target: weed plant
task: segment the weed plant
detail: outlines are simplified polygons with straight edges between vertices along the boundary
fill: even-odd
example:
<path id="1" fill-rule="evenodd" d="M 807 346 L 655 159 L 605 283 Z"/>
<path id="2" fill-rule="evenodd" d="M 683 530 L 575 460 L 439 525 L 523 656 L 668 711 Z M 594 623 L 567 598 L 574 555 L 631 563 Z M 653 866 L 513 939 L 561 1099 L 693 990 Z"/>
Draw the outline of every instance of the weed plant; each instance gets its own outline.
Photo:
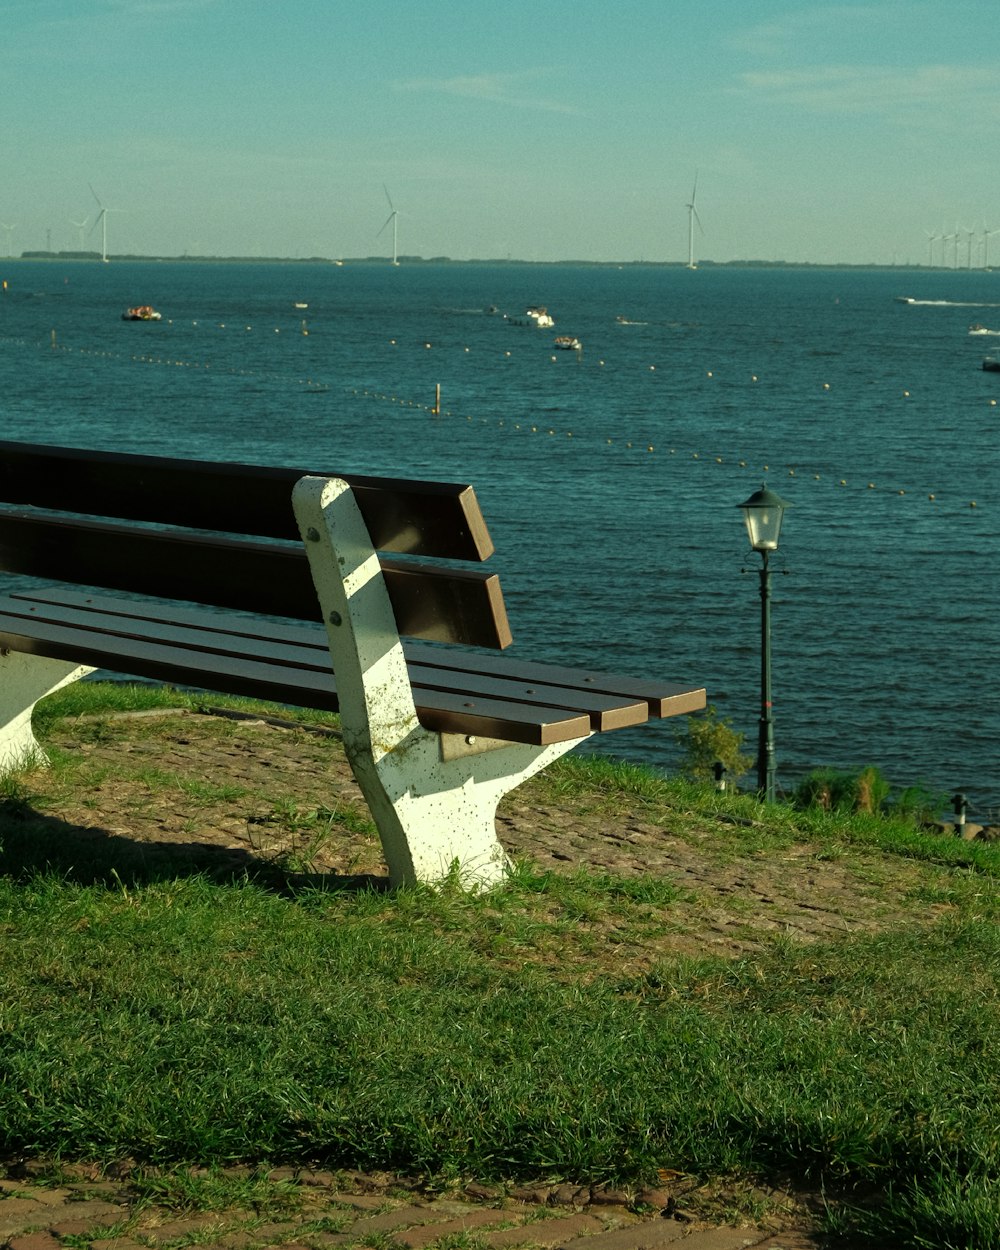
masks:
<path id="1" fill-rule="evenodd" d="M 457 889 L 276 891 L 248 876 L 221 882 L 179 865 L 174 875 L 119 870 L 83 845 L 72 868 L 49 869 L 38 849 L 40 818 L 26 780 L 8 780 L 0 797 L 0 1150 L 15 1154 L 110 1160 L 125 1155 L 151 1165 L 296 1162 L 480 1180 L 562 1179 L 638 1186 L 666 1168 L 706 1176 L 786 1177 L 839 1196 L 830 1223 L 907 1245 L 984 1249 L 1000 1245 L 1000 935 L 996 884 L 1000 854 L 993 846 L 932 837 L 882 816 L 774 807 L 607 762 L 566 760 L 537 783 L 548 800 L 561 792 L 600 806 L 627 792 L 679 836 L 712 822 L 718 836 L 762 856 L 805 841 L 820 855 L 876 856 L 885 867 L 919 858 L 925 875 L 910 900 L 912 919 L 889 930 L 809 945 L 778 937 L 741 959 L 663 956 L 638 972 L 616 959 L 613 934 L 629 928 L 663 932 L 686 892 L 668 880 L 581 870 L 558 876 L 522 862 L 505 888 L 479 896 Z M 567 962 L 559 952 L 590 939 L 594 958 Z M 105 694 L 84 692 L 72 715 L 100 710 Z"/>

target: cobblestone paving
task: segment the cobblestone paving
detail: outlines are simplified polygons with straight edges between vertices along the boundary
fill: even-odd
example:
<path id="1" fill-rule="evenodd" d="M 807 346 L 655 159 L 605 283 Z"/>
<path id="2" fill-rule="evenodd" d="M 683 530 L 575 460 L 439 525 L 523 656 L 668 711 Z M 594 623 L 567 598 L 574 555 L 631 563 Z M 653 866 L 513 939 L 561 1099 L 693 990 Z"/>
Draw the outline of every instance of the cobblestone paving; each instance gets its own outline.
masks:
<path id="1" fill-rule="evenodd" d="M 615 1191 L 567 1187 L 530 1189 L 505 1194 L 477 1185 L 447 1197 L 427 1195 L 397 1179 L 338 1173 L 277 1170 L 270 1177 L 285 1184 L 287 1200 L 281 1213 L 240 1209 L 210 1210 L 173 1209 L 140 1201 L 128 1177 L 79 1166 L 63 1168 L 54 1182 L 49 1165 L 10 1165 L 0 1183 L 0 1245 L 11 1250 L 181 1250 L 188 1246 L 224 1250 L 323 1250 L 327 1247 L 372 1247 L 376 1250 L 549 1250 L 655 1250 L 672 1245 L 681 1250 L 817 1250 L 834 1244 L 797 1232 L 754 1227 L 711 1227 L 685 1216 L 666 1189 L 631 1196 Z"/>

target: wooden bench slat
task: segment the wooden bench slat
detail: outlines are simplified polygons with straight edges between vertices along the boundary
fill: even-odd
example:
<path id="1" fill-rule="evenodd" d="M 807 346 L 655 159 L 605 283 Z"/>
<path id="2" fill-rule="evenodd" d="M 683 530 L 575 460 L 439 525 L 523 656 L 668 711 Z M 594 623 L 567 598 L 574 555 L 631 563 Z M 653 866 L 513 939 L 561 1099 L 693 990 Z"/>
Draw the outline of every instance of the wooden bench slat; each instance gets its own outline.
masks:
<path id="1" fill-rule="evenodd" d="M 0 507 L 0 569 L 13 573 L 108 588 L 314 621 L 319 618 L 319 609 L 306 554 L 301 545 L 236 540 L 219 536 L 183 534 L 109 522 L 76 521 L 71 528 L 54 518 Z M 509 646 L 511 635 L 497 576 L 479 569 L 430 566 L 406 559 L 383 557 L 382 566 L 399 631 L 412 637 L 498 648 Z"/>
<path id="2" fill-rule="evenodd" d="M 592 729 L 608 729 L 639 723 L 648 717 L 661 718 L 701 709 L 707 696 L 703 687 L 520 660 L 510 655 L 454 650 L 436 645 L 404 641 L 404 650 L 414 683 L 421 681 L 418 666 L 427 666 L 437 671 L 447 670 L 474 685 L 473 673 L 489 679 L 540 684 L 553 703 L 566 703 L 580 710 L 608 706 L 599 701 L 610 698 L 615 708 L 609 716 L 591 715 Z M 139 617 L 145 620 L 219 631 L 236 630 L 241 638 L 259 638 L 266 650 L 282 643 L 316 647 L 325 657 L 327 652 L 324 628 L 250 618 L 210 616 L 195 609 L 114 599 L 58 588 L 47 587 L 11 596 L 16 599 Z M 638 704 L 645 704 L 645 715 L 632 711 Z M 591 693 L 599 699 L 597 703 L 588 702 Z"/>
<path id="3" fill-rule="evenodd" d="M 350 484 L 376 549 L 398 553 L 482 561 L 495 550 L 473 488 L 469 485 L 390 479 L 311 468 L 289 468 L 173 459 L 144 455 L 0 441 L 0 496 L 5 502 L 139 521 L 151 521 L 229 533 L 236 524 L 240 533 L 273 538 L 299 539 L 291 506 L 292 485 L 303 476 L 338 476 Z"/>
<path id="4" fill-rule="evenodd" d="M 634 699 L 646 702 L 649 718 L 660 719 L 698 710 L 705 706 L 706 692 L 704 687 L 604 672 L 583 668 L 520 660 L 511 656 L 478 653 L 480 669 L 485 674 L 502 672 L 507 678 L 527 682 L 543 682 L 550 688 L 584 689 L 600 695 L 623 699 Z M 407 657 L 411 661 L 432 663 L 441 668 L 450 668 L 461 653 L 452 654 L 445 648 L 415 642 L 403 644 Z"/>
<path id="5" fill-rule="evenodd" d="M 249 633 L 240 630 L 243 620 L 187 611 L 176 615 L 172 607 L 150 605 L 150 615 L 142 615 L 141 605 L 113 599 L 75 596 L 75 602 L 52 603 L 30 594 L 18 594 L 0 602 L 5 614 L 32 621 L 32 630 L 39 621 L 131 639 L 161 643 L 222 656 L 261 661 L 321 673 L 330 671 L 331 661 L 324 628 L 301 630 L 297 638 L 290 638 L 281 625 L 275 625 L 265 638 L 256 627 Z M 465 673 L 452 666 L 442 669 L 426 660 L 408 665 L 416 703 L 419 707 L 424 691 L 450 692 L 477 699 L 523 704 L 528 707 L 557 708 L 588 716 L 593 731 L 608 730 L 643 723 L 648 717 L 646 702 L 565 689 L 540 683 L 528 684 L 519 679 L 481 673 L 476 654 L 465 652 L 471 666 Z M 246 617 L 247 626 L 258 624 Z"/>
<path id="6" fill-rule="evenodd" d="M 93 665 L 126 675 L 198 687 L 330 711 L 339 709 L 332 670 L 298 668 L 235 654 L 226 654 L 126 636 L 93 626 L 65 625 L 0 610 L 0 647 Z M 587 715 L 563 708 L 524 704 L 421 688 L 413 692 L 419 720 L 427 729 L 469 735 L 500 738 L 533 745 L 545 745 L 577 739 L 591 732 Z"/>

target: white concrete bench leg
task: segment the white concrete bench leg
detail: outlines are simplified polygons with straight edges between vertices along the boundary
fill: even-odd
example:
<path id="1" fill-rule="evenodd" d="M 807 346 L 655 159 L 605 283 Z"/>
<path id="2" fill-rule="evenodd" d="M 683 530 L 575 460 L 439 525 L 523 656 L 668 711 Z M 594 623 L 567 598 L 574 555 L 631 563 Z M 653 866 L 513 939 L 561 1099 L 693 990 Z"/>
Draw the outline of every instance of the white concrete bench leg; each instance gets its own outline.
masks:
<path id="1" fill-rule="evenodd" d="M 463 738 L 424 730 L 417 719 L 403 651 L 376 553 L 349 486 L 340 479 L 305 477 L 294 487 L 293 504 L 309 559 L 328 634 L 338 692 L 345 751 L 379 830 L 392 884 L 440 881 L 455 869 L 465 885 L 493 886 L 503 879 L 510 865 L 496 835 L 495 814 L 500 798 L 583 739 L 542 747 L 506 743 L 468 744 Z"/>
<path id="2" fill-rule="evenodd" d="M 94 671 L 94 667 L 13 651 L 0 654 L 0 775 L 28 766 L 44 763 L 46 758 L 32 731 L 31 720 L 34 705 L 46 695 Z"/>

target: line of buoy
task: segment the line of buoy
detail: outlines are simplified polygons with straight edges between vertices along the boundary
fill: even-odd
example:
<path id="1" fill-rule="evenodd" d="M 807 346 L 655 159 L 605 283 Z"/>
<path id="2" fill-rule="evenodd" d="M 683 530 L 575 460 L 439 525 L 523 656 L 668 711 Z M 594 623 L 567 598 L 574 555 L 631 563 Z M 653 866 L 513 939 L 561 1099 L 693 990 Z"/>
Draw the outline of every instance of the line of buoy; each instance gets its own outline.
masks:
<path id="1" fill-rule="evenodd" d="M 441 417 L 459 419 L 461 415 L 440 407 L 440 384 L 437 385 L 434 405 L 425 405 L 413 400 L 404 400 L 377 391 L 353 389 L 350 393 L 356 397 L 400 404 Z M 519 422 L 508 423 L 502 418 L 498 418 L 495 423 L 497 428 L 511 428 L 516 432 L 525 431 L 534 435 L 543 430 L 551 438 L 561 432 L 549 427 L 540 427 L 536 424 L 524 425 Z M 877 492 L 883 489 L 897 497 L 902 497 L 914 493 L 904 488 L 892 487 L 881 488 L 875 481 L 864 479 L 865 490 Z M 644 450 L 647 454 L 657 452 L 655 444 L 632 440 L 618 440 L 617 445 L 622 446 L 627 450 Z M 758 472 L 769 473 L 773 472 L 771 464 L 751 465 L 745 458 L 735 461 L 738 468 Z M 475 419 L 479 425 L 490 425 L 490 419 L 486 417 L 475 418 L 470 414 L 465 414 L 464 420 L 470 425 Z M 786 466 L 782 471 L 790 477 L 797 477 L 801 472 L 801 466 Z M 720 455 L 715 455 L 711 458 L 714 464 L 721 465 L 733 462 Z M 817 483 L 826 480 L 822 474 L 813 472 L 810 479 Z M 839 487 L 849 489 L 851 484 L 846 478 L 837 479 Z M 702 453 L 696 450 L 689 452 L 691 459 L 701 461 Z M 604 444 L 609 447 L 616 446 L 616 440 L 605 435 Z M 562 432 L 565 438 L 573 439 L 576 432 L 568 430 Z M 971 499 L 968 503 L 969 509 L 977 509 L 978 502 Z M 928 502 L 935 502 L 938 496 L 932 491 L 928 496 Z M 677 448 L 671 446 L 666 453 L 672 456 L 677 455 Z"/>

